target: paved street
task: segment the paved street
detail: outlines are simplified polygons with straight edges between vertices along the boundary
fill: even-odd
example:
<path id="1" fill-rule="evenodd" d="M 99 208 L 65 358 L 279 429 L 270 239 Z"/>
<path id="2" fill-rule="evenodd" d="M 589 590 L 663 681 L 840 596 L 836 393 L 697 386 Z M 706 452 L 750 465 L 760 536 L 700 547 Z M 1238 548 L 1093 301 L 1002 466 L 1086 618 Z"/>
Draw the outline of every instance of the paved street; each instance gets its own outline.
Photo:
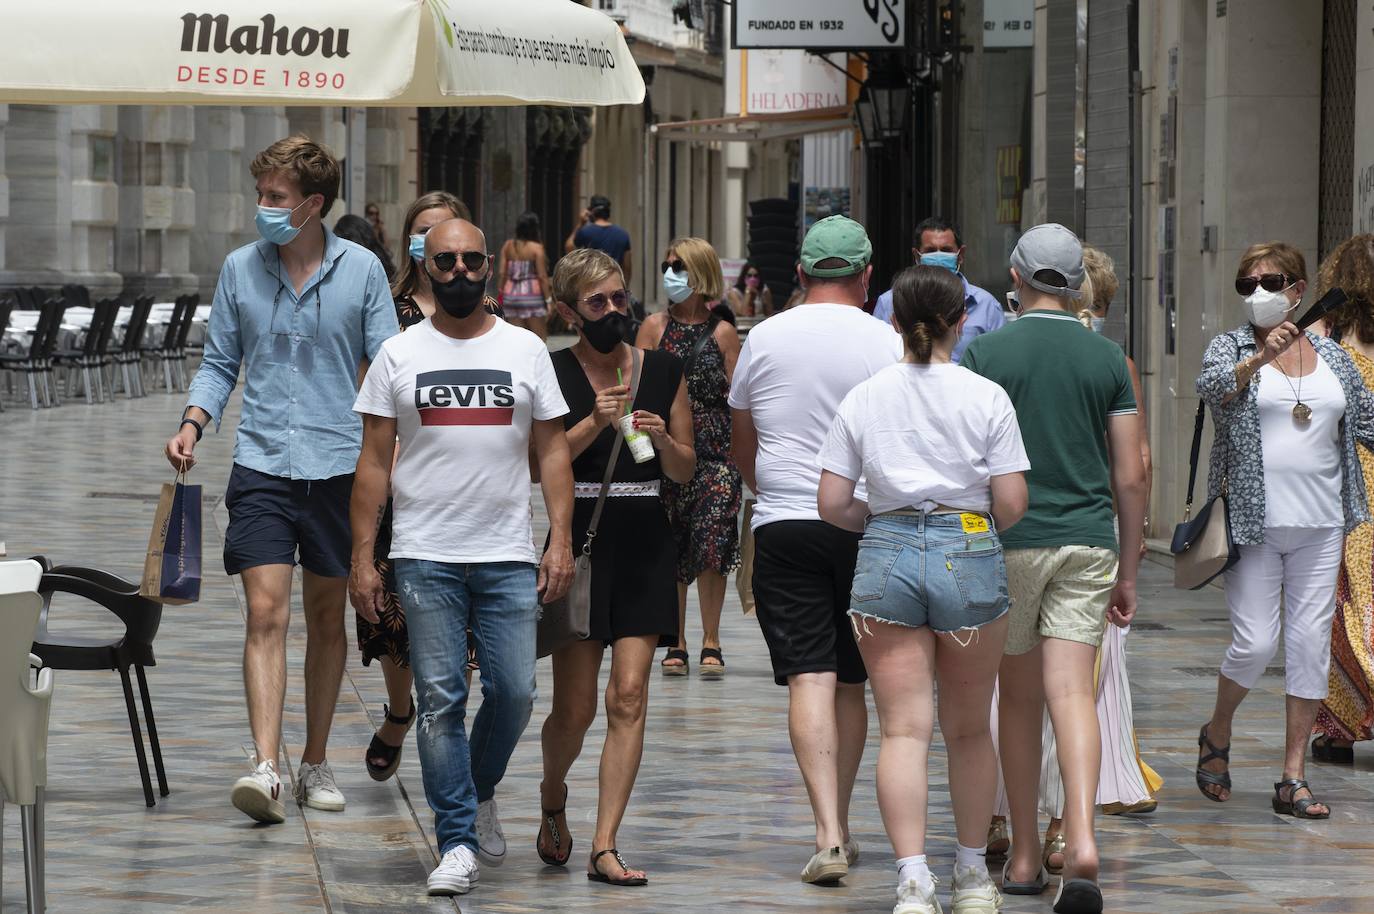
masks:
<path id="1" fill-rule="evenodd" d="M 425 898 L 422 881 L 436 858 L 413 740 L 397 779 L 376 786 L 363 771 L 362 754 L 385 697 L 379 669 L 364 669 L 352 653 L 338 708 L 330 756 L 350 804 L 345 814 L 302 812 L 290 803 L 285 826 L 257 827 L 228 806 L 228 789 L 251 753 L 239 672 L 243 601 L 236 580 L 223 575 L 219 557 L 225 515 L 218 501 L 229 472 L 237 398 L 224 434 L 206 434 L 194 478 L 207 493 L 206 575 L 200 604 L 166 608 L 149 679 L 173 793 L 151 810 L 144 807 L 118 680 L 114 673 L 57 673 L 51 730 L 48 820 L 48 884 L 53 912 L 351 912 L 452 911 L 453 903 Z M 785 690 L 773 686 L 758 625 L 741 614 L 731 586 L 723 639 L 730 672 L 724 682 L 653 679 L 645 758 L 619 847 L 653 879 L 649 888 L 631 891 L 592 886 L 582 875 L 592 830 L 600 723 L 594 729 L 570 783 L 570 821 L 577 845 L 568 870 L 542 868 L 532 849 L 537 826 L 538 726 L 548 708 L 549 664 L 541 662 L 535 715 L 498 795 L 511 852 L 503 869 L 483 869 L 480 887 L 460 902 L 468 912 L 583 911 L 804 911 L 826 914 L 889 911 L 894 874 L 874 798 L 875 726 L 856 795 L 854 825 L 865 858 L 842 888 L 805 888 L 796 877 L 809 854 L 810 814 L 786 736 Z M 1355 769 L 1316 765 L 1310 773 L 1319 796 L 1335 808 L 1329 822 L 1301 823 L 1269 811 L 1282 742 L 1282 677 L 1272 669 L 1241 712 L 1234 747 L 1236 794 L 1225 806 L 1205 801 L 1192 784 L 1196 732 L 1210 708 L 1212 684 L 1228 633 L 1220 591 L 1174 592 L 1166 567 L 1149 565 L 1141 588 L 1143 609 L 1129 645 L 1142 752 L 1167 781 L 1156 815 L 1099 820 L 1108 911 L 1171 912 L 1374 912 L 1374 872 L 1368 823 L 1374 815 L 1374 753 L 1360 749 Z M 159 484 L 172 478 L 159 449 L 174 427 L 183 398 L 156 393 L 143 400 L 93 407 L 73 403 L 39 413 L 15 406 L 0 416 L 0 534 L 13 558 L 41 552 L 56 561 L 96 566 L 137 579 Z M 931 865 L 947 885 L 954 850 L 942 747 L 932 755 Z M 298 605 L 290 642 L 285 771 L 295 768 L 304 734 L 301 670 L 305 636 Z M 24 901 L 17 809 L 5 809 L 3 908 L 21 911 Z M 105 625 L 99 616 L 58 601 L 53 628 Z M 1048 896 L 1007 899 L 1007 912 L 1048 912 Z"/>

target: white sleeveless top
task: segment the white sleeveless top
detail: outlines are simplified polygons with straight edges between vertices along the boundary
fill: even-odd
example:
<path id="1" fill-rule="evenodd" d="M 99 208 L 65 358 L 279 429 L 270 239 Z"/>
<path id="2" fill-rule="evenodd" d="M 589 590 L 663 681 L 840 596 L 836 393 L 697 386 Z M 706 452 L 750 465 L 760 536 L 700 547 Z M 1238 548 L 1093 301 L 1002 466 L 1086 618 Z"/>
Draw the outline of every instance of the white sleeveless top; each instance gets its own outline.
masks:
<path id="1" fill-rule="evenodd" d="M 1271 363 L 1261 368 L 1258 398 L 1265 495 L 1265 528 L 1315 528 L 1343 526 L 1340 423 L 1346 413 L 1345 395 L 1337 377 L 1319 355 L 1316 370 L 1301 378 L 1288 378 Z M 1301 424 L 1292 416 L 1299 389 L 1302 402 L 1312 410 L 1311 419 Z"/>

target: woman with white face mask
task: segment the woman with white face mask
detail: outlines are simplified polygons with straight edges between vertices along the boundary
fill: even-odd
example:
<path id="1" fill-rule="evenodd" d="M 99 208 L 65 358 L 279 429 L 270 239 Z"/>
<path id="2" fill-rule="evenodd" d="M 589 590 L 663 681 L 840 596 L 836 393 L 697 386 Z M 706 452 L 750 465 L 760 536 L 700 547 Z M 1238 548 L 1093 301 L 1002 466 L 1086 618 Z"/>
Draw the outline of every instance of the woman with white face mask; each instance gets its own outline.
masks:
<path id="1" fill-rule="evenodd" d="M 1304 257 L 1292 244 L 1273 242 L 1251 246 L 1242 256 L 1234 285 L 1249 319 L 1242 327 L 1219 334 L 1207 347 L 1197 388 L 1213 417 L 1215 432 L 1208 479 L 1209 499 L 1226 490 L 1231 533 L 1242 557 L 1224 576 L 1233 637 L 1221 667 L 1214 711 L 1199 735 L 1198 787 L 1209 799 L 1224 803 L 1231 795 L 1229 760 L 1233 715 L 1276 651 L 1281 627 L 1285 643 L 1286 743 L 1282 777 L 1274 784 L 1273 810 L 1300 818 L 1329 818 L 1331 806 L 1316 799 L 1304 779 L 1306 746 L 1321 700 L 1327 696 L 1331 629 L 1344 535 L 1370 518 L 1356 443 L 1374 444 L 1374 400 L 1349 355 L 1334 341 L 1298 329 L 1294 322 L 1307 287 Z"/>

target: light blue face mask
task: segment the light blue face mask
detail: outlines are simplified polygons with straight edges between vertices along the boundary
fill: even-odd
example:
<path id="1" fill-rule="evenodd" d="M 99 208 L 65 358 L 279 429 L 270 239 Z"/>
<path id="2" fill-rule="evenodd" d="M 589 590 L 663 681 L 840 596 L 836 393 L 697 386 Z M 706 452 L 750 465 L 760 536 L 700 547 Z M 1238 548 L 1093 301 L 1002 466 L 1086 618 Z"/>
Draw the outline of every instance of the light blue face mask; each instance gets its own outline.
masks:
<path id="1" fill-rule="evenodd" d="M 663 284 L 664 290 L 670 302 L 674 304 L 683 302 L 693 294 L 693 290 L 689 285 L 686 271 L 679 272 L 669 269 L 663 274 Z"/>
<path id="2" fill-rule="evenodd" d="M 295 208 L 257 206 L 255 224 L 262 238 L 274 244 L 286 245 L 295 239 L 303 227 L 292 226 L 290 220 L 296 209 L 303 205 L 305 200 Z"/>
<path id="3" fill-rule="evenodd" d="M 425 257 L 425 236 L 422 234 L 413 234 L 409 236 L 409 254 L 415 261 L 423 261 Z"/>
<path id="4" fill-rule="evenodd" d="M 925 265 L 942 267 L 954 273 L 959 273 L 959 258 L 957 253 L 937 251 L 936 252 L 924 253 L 920 255 L 920 262 Z"/>
<path id="5" fill-rule="evenodd" d="M 1105 323 L 1105 318 L 1101 317 L 1091 317 L 1090 320 L 1092 330 L 1097 333 L 1102 333 Z"/>

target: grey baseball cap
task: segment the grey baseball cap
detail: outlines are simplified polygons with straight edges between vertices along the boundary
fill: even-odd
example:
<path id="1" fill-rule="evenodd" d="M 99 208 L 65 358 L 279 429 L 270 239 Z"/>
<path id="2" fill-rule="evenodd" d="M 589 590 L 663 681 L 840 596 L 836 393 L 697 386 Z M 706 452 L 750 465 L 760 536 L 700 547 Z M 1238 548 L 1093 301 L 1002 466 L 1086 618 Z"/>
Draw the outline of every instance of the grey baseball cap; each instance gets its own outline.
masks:
<path id="1" fill-rule="evenodd" d="M 1031 228 L 1021 236 L 1010 258 L 1011 266 L 1016 269 L 1024 282 L 1031 287 L 1051 295 L 1076 299 L 1080 297 L 1080 291 L 1085 275 L 1081 242 L 1073 232 L 1061 224 L 1047 223 Z M 1042 271 L 1050 271 L 1058 275 L 1052 282 L 1035 276 Z"/>

